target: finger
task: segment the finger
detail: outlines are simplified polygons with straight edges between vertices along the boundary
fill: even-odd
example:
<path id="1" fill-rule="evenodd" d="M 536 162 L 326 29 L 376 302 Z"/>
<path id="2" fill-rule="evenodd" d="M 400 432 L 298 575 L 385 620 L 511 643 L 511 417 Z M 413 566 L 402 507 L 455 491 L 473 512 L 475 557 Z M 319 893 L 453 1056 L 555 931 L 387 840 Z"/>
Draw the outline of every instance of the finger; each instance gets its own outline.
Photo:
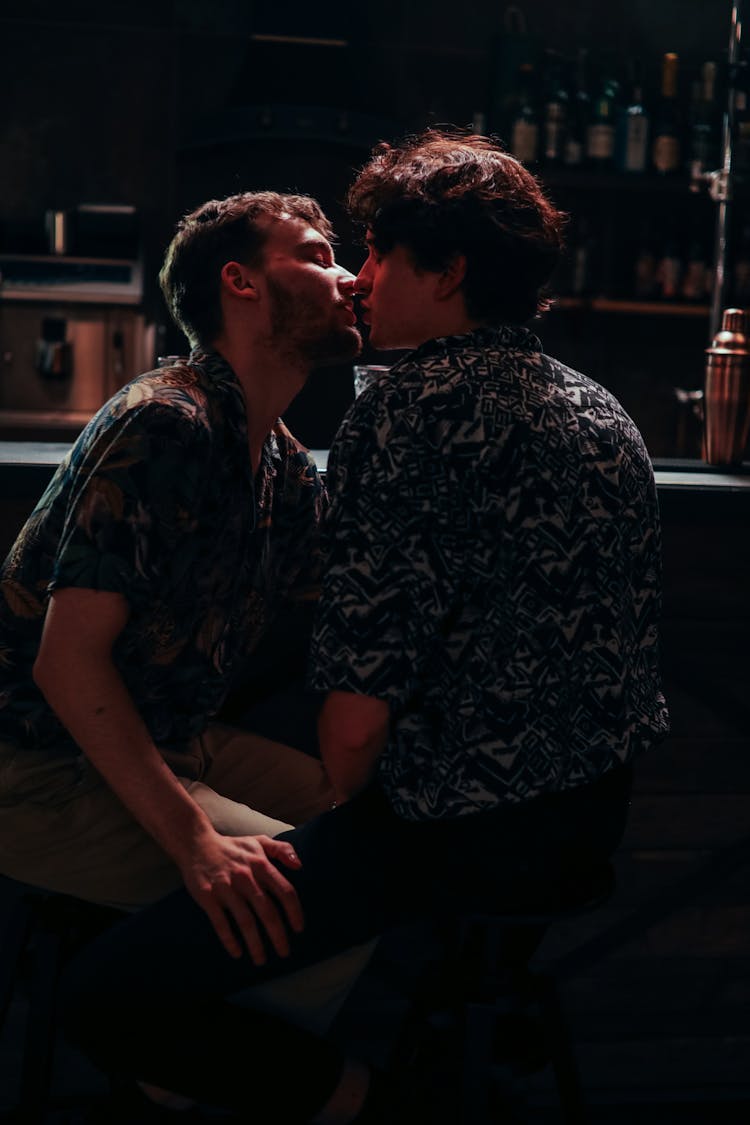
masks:
<path id="1" fill-rule="evenodd" d="M 258 875 L 263 887 L 280 905 L 290 925 L 295 932 L 301 932 L 304 928 L 304 915 L 301 903 L 296 890 L 290 882 L 273 866 L 269 865 L 262 876 Z"/>
<path id="2" fill-rule="evenodd" d="M 279 861 L 288 866 L 294 868 L 300 868 L 302 863 L 292 845 L 287 842 L 268 838 L 262 841 L 264 850 L 269 857 Z"/>
<path id="3" fill-rule="evenodd" d="M 215 900 L 199 900 L 199 903 L 207 915 L 214 929 L 222 944 L 231 957 L 238 959 L 242 956 L 242 947 L 234 934 L 224 911 L 214 901 Z"/>
<path id="4" fill-rule="evenodd" d="M 266 964 L 267 958 L 256 919 L 254 903 L 249 907 L 242 894 L 237 893 L 233 890 L 226 897 L 225 908 L 231 915 L 238 929 L 252 961 L 257 967 Z"/>
<path id="5" fill-rule="evenodd" d="M 289 940 L 285 925 L 273 899 L 256 885 L 247 889 L 245 896 L 250 908 L 265 931 L 275 951 L 282 957 L 288 956 L 290 951 Z"/>

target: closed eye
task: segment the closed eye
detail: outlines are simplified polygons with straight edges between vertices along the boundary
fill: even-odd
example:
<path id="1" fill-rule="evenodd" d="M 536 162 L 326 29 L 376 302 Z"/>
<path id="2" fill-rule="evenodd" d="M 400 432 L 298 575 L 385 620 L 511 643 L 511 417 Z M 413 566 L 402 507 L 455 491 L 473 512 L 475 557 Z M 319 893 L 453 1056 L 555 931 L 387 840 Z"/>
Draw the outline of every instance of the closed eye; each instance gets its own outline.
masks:
<path id="1" fill-rule="evenodd" d="M 328 243 L 318 239 L 313 240 L 309 240 L 302 244 L 299 249 L 299 255 L 303 258 L 326 269 L 331 268 L 335 266 L 335 259 L 331 248 Z"/>

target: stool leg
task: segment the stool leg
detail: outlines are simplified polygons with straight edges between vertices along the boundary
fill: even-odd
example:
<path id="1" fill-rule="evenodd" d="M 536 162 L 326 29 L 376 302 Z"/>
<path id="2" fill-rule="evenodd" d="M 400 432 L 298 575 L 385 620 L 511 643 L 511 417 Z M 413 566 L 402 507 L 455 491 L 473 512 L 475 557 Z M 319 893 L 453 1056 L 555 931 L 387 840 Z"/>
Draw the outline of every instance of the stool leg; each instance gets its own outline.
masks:
<path id="1" fill-rule="evenodd" d="M 55 1034 L 55 1016 L 57 988 L 62 959 L 63 936 L 52 928 L 42 927 L 35 934 L 34 960 L 21 1082 L 21 1114 L 24 1125 L 41 1125 L 48 1110 Z"/>
<path id="2" fill-rule="evenodd" d="M 464 1037 L 464 1050 L 461 1107 L 461 1125 L 488 1125 L 491 1121 L 491 1092 L 493 1069 L 493 1040 L 496 1017 L 495 1006 L 469 1003 L 466 1007 Z"/>
<path id="3" fill-rule="evenodd" d="M 5 1022 L 13 994 L 21 959 L 26 943 L 29 925 L 29 904 L 20 898 L 14 905 L 3 932 L 2 941 L 2 958 L 0 962 L 0 1030 L 4 1027 Z"/>
<path id="4" fill-rule="evenodd" d="M 566 1023 L 555 982 L 551 977 L 538 976 L 537 981 L 548 1033 L 551 1061 L 555 1076 L 564 1125 L 589 1125 L 590 1119 L 585 1102 L 583 1088 L 569 1030 Z"/>

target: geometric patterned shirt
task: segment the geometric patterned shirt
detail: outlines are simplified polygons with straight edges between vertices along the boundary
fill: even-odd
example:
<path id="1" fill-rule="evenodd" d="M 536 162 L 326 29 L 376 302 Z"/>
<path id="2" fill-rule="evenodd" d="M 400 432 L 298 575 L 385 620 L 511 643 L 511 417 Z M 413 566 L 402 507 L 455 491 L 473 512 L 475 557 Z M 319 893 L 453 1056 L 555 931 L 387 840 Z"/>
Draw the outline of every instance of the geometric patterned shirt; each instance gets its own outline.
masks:
<path id="1" fill-rule="evenodd" d="M 130 617 L 114 648 L 114 660 L 157 746 L 179 753 L 221 708 L 238 670 L 255 654 L 261 668 L 264 641 L 283 616 L 284 629 L 308 634 L 320 578 L 320 529 L 326 494 L 312 458 L 279 421 L 263 446 L 260 469 L 252 476 L 244 395 L 234 372 L 220 355 L 195 349 L 188 358 L 140 376 L 116 393 L 88 424 L 60 466 L 13 547 L 0 574 L 0 737 L 30 750 L 44 747 L 67 755 L 79 752 L 32 680 L 49 593 L 65 586 L 120 592 L 128 602 Z"/>
<path id="2" fill-rule="evenodd" d="M 640 433 L 614 397 L 595 382 L 543 354 L 539 340 L 526 329 L 502 327 L 428 341 L 383 373 L 352 404 L 333 443 L 326 481 L 331 504 L 324 530 L 326 566 L 313 636 L 310 683 L 314 688 L 367 694 L 389 702 L 392 728 L 378 767 L 380 780 L 397 814 L 407 819 L 454 817 L 585 784 L 664 738 L 669 720 L 660 685 L 658 643 L 661 573 L 659 517 L 653 471 Z"/>

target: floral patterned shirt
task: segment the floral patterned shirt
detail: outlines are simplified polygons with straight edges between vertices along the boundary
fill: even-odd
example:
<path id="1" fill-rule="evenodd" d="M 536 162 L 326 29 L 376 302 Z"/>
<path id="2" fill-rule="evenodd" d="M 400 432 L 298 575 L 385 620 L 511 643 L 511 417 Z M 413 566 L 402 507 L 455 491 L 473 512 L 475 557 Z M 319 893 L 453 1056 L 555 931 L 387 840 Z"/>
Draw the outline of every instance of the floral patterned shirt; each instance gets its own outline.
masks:
<path id="1" fill-rule="evenodd" d="M 392 717 L 390 738 L 379 763 L 380 779 L 397 813 L 408 819 L 457 816 L 585 784 L 662 739 L 669 726 L 660 684 L 657 642 L 661 575 L 659 518 L 653 472 L 641 436 L 618 402 L 602 387 L 542 353 L 540 341 L 526 330 L 505 327 L 427 342 L 376 379 L 353 404 L 340 427 L 329 458 L 327 484 L 332 503 L 324 533 L 328 559 L 312 643 L 312 687 L 366 694 L 389 701 Z"/>
<path id="2" fill-rule="evenodd" d="M 238 667 L 261 646 L 281 614 L 290 629 L 298 609 L 301 627 L 308 627 L 319 584 L 319 530 L 326 494 L 312 458 L 279 421 L 266 441 L 256 477 L 252 477 L 244 396 L 236 376 L 220 355 L 194 350 L 189 358 L 140 376 L 117 393 L 91 420 L 59 467 L 8 556 L 0 576 L 0 737 L 26 747 L 53 747 L 72 754 L 77 750 L 34 684 L 32 673 L 50 592 L 68 586 L 120 592 L 129 604 L 130 618 L 114 649 L 115 661 L 156 744 L 179 753 L 221 708 Z"/>

